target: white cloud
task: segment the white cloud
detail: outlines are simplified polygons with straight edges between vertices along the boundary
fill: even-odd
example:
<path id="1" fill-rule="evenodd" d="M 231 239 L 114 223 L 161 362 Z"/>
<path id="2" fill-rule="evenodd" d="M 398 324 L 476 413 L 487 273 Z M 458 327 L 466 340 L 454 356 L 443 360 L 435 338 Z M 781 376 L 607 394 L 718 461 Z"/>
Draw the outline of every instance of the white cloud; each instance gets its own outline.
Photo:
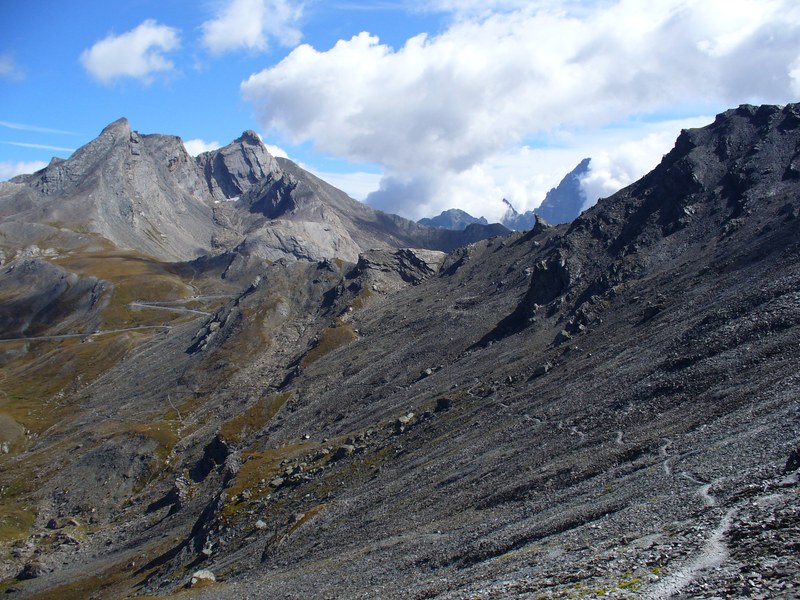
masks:
<path id="1" fill-rule="evenodd" d="M 22 161 L 18 162 L 0 161 L 0 181 L 5 181 L 16 176 L 16 175 L 33 173 L 47 166 L 48 163 L 41 161 Z"/>
<path id="2" fill-rule="evenodd" d="M 800 97 L 800 54 L 797 58 L 789 67 L 789 76 L 791 80 L 792 90 L 796 97 Z"/>
<path id="3" fill-rule="evenodd" d="M 297 45 L 302 37 L 301 33 L 295 26 L 302 16 L 303 4 L 294 0 L 227 0 L 219 9 L 215 18 L 203 23 L 203 44 L 211 51 L 218 54 L 242 49 L 264 51 L 269 48 L 270 41 L 274 40 L 285 46 Z"/>
<path id="4" fill-rule="evenodd" d="M 380 190 L 369 201 L 411 217 L 463 202 L 479 203 L 474 194 L 523 193 L 536 183 L 536 173 L 543 173 L 522 150 L 527 140 L 545 138 L 549 140 L 574 130 L 587 131 L 625 122 L 642 115 L 707 113 L 744 102 L 785 102 L 795 99 L 796 63 L 800 49 L 800 6 L 792 0 L 654 0 L 613 0 L 589 3 L 546 1 L 527 3 L 512 0 L 491 2 L 492 14 L 475 1 L 440 0 L 436 8 L 451 10 L 456 15 L 448 29 L 436 36 L 417 35 L 396 50 L 364 32 L 323 52 L 302 44 L 277 64 L 251 76 L 242 83 L 242 96 L 253 104 L 262 126 L 297 144 L 312 140 L 315 150 L 357 162 L 379 163 L 386 171 Z M 575 147 L 574 162 L 548 178 L 556 181 L 588 154 Z M 487 214 L 498 209 L 500 198 L 483 196 Z M 542 198 L 525 198 L 516 205 L 537 204 Z M 642 139 L 650 133 L 642 127 Z"/>
<path id="5" fill-rule="evenodd" d="M 215 150 L 221 147 L 220 143 L 216 141 L 207 142 L 201 139 L 191 139 L 183 142 L 184 146 L 189 154 L 192 156 L 196 156 L 204 152 Z"/>
<path id="6" fill-rule="evenodd" d="M 330 184 L 346 193 L 351 197 L 357 200 L 364 201 L 370 193 L 377 189 L 383 175 L 374 173 L 360 171 L 347 173 L 328 172 L 317 170 L 312 167 L 303 166 L 315 175 Z"/>
<path id="7" fill-rule="evenodd" d="M 24 79 L 24 74 L 11 55 L 7 54 L 0 54 L 0 79 L 15 80 L 20 80 Z"/>
<path id="8" fill-rule="evenodd" d="M 20 142 L 6 141 L 2 141 L 1 143 L 8 145 L 25 148 L 38 149 L 51 150 L 61 152 L 67 152 L 71 153 L 75 151 L 75 148 L 64 147 L 45 144 L 33 143 Z"/>
<path id="9" fill-rule="evenodd" d="M 165 53 L 175 50 L 180 46 L 180 38 L 178 29 L 158 24 L 155 20 L 147 20 L 134 29 L 118 36 L 110 35 L 83 52 L 80 57 L 81 64 L 94 79 L 104 84 L 110 84 L 116 79 L 128 77 L 137 79 L 148 85 L 152 82 L 154 74 L 172 71 L 175 63 L 165 57 Z"/>
<path id="10" fill-rule="evenodd" d="M 34 125 L 4 121 L 0 121 L 0 127 L 3 127 L 15 130 L 36 132 L 39 133 L 48 133 L 66 135 L 75 135 L 75 133 L 73 132 Z"/>
<path id="11" fill-rule="evenodd" d="M 278 146 L 270 144 L 264 144 L 270 154 L 274 157 L 285 158 L 289 158 L 287 152 L 282 148 Z M 260 134 L 258 138 L 261 138 Z"/>

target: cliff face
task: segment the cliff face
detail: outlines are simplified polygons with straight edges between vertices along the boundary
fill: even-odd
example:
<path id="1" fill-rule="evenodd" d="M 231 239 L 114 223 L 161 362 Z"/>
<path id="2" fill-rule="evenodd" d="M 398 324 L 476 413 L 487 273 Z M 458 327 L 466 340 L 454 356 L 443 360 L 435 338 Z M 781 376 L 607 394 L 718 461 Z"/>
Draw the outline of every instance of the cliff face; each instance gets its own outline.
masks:
<path id="1" fill-rule="evenodd" d="M 38 575 L 14 585 L 23 597 L 72 591 L 109 597 L 174 594 L 201 568 L 214 572 L 218 583 L 192 591 L 199 598 L 284 597 L 504 597 L 635 594 L 653 598 L 752 595 L 792 595 L 797 578 L 798 420 L 800 317 L 800 104 L 783 107 L 744 107 L 723 113 L 710 127 L 682 132 L 674 148 L 649 175 L 566 224 L 485 240 L 449 252 L 384 249 L 362 252 L 358 260 L 280 261 L 241 269 L 249 279 L 236 278 L 227 259 L 207 257 L 181 266 L 114 256 L 114 269 L 130 271 L 95 310 L 84 301 L 99 265 L 62 257 L 60 268 L 81 274 L 71 298 L 54 289 L 55 306 L 74 305 L 93 328 L 84 343 L 37 339 L 2 348 L 5 399 L 0 408 L 10 452 L 1 456 L 2 510 L 18 516 L 3 576 Z M 284 204 L 266 201 L 259 183 L 242 190 L 242 205 L 255 220 L 308 219 L 302 191 L 325 188 L 316 178 L 301 179 L 290 163 L 278 159 L 274 181 L 295 182 Z M 366 211 L 347 218 L 369 224 L 393 221 Z M 394 220 L 397 238 L 417 230 Z M 24 479 L 47 464 L 47 477 Z M 332 213 L 344 196 L 318 208 Z M 38 334 L 53 324 L 39 318 Z"/>

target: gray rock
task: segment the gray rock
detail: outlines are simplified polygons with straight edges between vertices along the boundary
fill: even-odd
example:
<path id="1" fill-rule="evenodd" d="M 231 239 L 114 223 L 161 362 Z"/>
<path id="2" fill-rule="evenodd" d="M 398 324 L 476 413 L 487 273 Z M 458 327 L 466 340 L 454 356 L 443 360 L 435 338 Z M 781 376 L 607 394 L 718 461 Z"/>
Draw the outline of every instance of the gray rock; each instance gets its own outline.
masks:
<path id="1" fill-rule="evenodd" d="M 336 450 L 333 456 L 333 460 L 340 460 L 347 457 L 351 456 L 355 453 L 356 449 L 355 445 L 349 444 L 345 444 Z"/>

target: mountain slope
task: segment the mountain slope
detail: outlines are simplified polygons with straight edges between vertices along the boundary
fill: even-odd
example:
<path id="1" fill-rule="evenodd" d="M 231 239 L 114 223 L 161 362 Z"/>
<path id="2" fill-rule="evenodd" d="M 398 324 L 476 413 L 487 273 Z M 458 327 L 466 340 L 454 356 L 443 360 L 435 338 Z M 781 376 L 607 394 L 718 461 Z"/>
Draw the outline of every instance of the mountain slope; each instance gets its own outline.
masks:
<path id="1" fill-rule="evenodd" d="M 800 220 L 800 105 L 729 110 L 708 127 L 682 133 L 671 153 L 645 178 L 585 212 L 572 223 L 479 242 L 448 254 L 386 249 L 363 253 L 356 264 L 337 261 L 273 263 L 240 290 L 208 269 L 196 279 L 176 268 L 168 275 L 198 287 L 195 303 L 223 284 L 228 295 L 172 321 L 168 333 L 153 334 L 86 384 L 54 391 L 36 414 L 59 408 L 65 416 L 16 444 L 2 459 L 3 511 L 10 560 L 1 568 L 19 597 L 179 596 L 195 570 L 210 569 L 219 581 L 189 592 L 193 597 L 406 598 L 629 596 L 664 598 L 676 596 L 792 595 L 797 576 L 798 435 L 797 407 L 800 325 Z M 14 372 L 35 368 L 18 348 L 2 356 Z M 110 350 L 134 343 L 126 334 Z"/>

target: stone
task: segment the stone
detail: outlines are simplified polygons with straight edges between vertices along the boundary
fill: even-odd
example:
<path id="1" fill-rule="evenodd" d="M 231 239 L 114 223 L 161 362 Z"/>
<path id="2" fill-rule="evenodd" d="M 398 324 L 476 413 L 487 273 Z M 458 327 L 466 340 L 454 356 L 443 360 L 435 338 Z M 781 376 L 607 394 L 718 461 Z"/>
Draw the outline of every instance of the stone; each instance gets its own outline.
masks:
<path id="1" fill-rule="evenodd" d="M 255 524 L 255 528 L 258 530 L 264 530 L 268 527 L 267 523 L 262 520 L 258 519 Z"/>
<path id="2" fill-rule="evenodd" d="M 539 377 L 544 375 L 550 371 L 553 367 L 552 363 L 548 361 L 538 367 L 533 373 L 533 377 Z"/>
<path id="3" fill-rule="evenodd" d="M 59 526 L 58 522 L 55 518 L 51 518 L 47 523 L 45 526 L 47 529 L 54 530 L 59 528 Z"/>
<path id="4" fill-rule="evenodd" d="M 799 469 L 800 469 L 800 447 L 799 447 L 792 450 L 789 455 L 787 462 L 784 468 L 784 473 L 790 473 Z"/>
<path id="5" fill-rule="evenodd" d="M 450 409 L 452 404 L 452 399 L 444 397 L 446 398 L 438 398 L 436 403 L 435 412 L 440 412 L 445 411 Z"/>
<path id="6" fill-rule="evenodd" d="M 356 450 L 355 446 L 351 444 L 345 444 L 339 448 L 336 452 L 333 457 L 334 460 L 339 460 L 350 456 L 354 454 Z"/>
<path id="7" fill-rule="evenodd" d="M 41 576 L 45 573 L 44 568 L 38 563 L 28 563 L 24 565 L 22 570 L 17 574 L 16 579 L 21 580 L 28 580 L 37 578 Z"/>
<path id="8" fill-rule="evenodd" d="M 203 569 L 193 573 L 190 580 L 189 587 L 194 587 L 202 583 L 216 582 L 216 578 L 213 572 L 207 569 Z"/>

